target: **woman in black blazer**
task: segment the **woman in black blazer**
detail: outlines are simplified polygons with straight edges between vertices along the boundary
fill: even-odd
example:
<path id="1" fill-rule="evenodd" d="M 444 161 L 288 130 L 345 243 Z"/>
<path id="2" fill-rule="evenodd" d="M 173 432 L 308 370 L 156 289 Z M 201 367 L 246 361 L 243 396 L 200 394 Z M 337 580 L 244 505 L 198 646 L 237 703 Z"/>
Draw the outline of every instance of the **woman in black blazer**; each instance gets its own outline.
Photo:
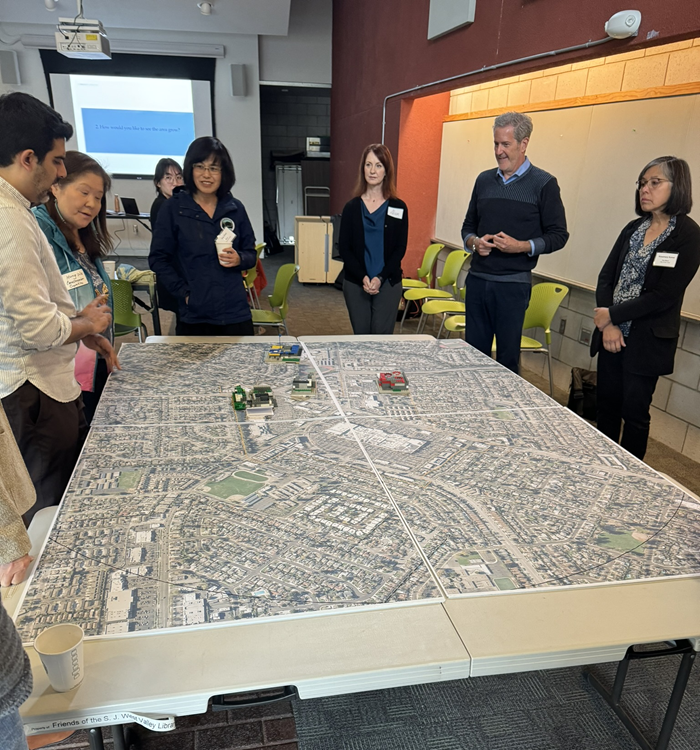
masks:
<path id="1" fill-rule="evenodd" d="M 596 291 L 595 330 L 591 346 L 591 355 L 598 354 L 597 407 L 598 429 L 641 460 L 645 455 L 649 433 L 651 401 L 658 377 L 672 372 L 680 325 L 680 313 L 685 290 L 700 266 L 700 227 L 687 216 L 693 206 L 689 166 L 684 160 L 673 157 L 660 157 L 649 163 L 642 171 L 637 182 L 635 209 L 640 218 L 627 225 L 622 231 L 600 273 Z"/>
<path id="2" fill-rule="evenodd" d="M 343 291 L 354 334 L 393 334 L 397 312 L 402 293 L 402 279 L 401 262 L 406 251 L 408 230 L 408 211 L 405 203 L 396 197 L 394 164 L 389 150 L 382 144 L 371 144 L 363 151 L 354 198 L 345 205 L 342 215 L 339 240 L 339 247 L 345 273 Z"/>

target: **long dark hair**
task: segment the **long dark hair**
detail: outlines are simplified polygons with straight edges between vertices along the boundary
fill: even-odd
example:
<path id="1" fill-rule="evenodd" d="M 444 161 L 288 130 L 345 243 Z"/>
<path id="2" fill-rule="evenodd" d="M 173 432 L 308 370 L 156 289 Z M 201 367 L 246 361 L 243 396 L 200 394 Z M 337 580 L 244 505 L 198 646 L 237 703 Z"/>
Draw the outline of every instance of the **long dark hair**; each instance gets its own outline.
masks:
<path id="1" fill-rule="evenodd" d="M 354 196 L 359 198 L 367 189 L 367 184 L 364 172 L 364 166 L 370 152 L 374 153 L 385 168 L 385 175 L 382 185 L 383 195 L 385 199 L 397 197 L 395 179 L 395 169 L 393 160 L 389 150 L 384 144 L 370 144 L 364 150 L 360 162 L 358 178 L 355 187 Z"/>
<path id="2" fill-rule="evenodd" d="M 63 187 L 76 181 L 82 175 L 89 173 L 96 175 L 103 180 L 104 190 L 99 213 L 88 226 L 78 230 L 79 237 L 90 259 L 103 258 L 113 249 L 113 243 L 106 226 L 106 195 L 111 187 L 111 179 L 104 169 L 98 162 L 82 152 L 74 151 L 67 151 L 65 158 L 66 177 L 58 182 L 59 187 Z M 48 212 L 66 238 L 68 244 L 73 252 L 79 252 L 68 227 L 58 211 L 55 196 L 50 192 L 46 206 Z"/>

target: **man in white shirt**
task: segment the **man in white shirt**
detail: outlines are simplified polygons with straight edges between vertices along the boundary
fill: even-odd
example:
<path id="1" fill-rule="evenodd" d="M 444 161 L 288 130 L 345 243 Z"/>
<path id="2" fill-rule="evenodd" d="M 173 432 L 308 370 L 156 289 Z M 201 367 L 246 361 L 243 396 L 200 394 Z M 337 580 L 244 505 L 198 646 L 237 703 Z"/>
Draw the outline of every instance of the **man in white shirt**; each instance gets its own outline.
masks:
<path id="1" fill-rule="evenodd" d="M 87 431 L 80 395 L 81 389 L 74 376 L 74 361 L 78 341 L 102 353 L 110 367 L 119 365 L 109 341 L 100 335 L 111 322 L 111 312 L 104 296 L 98 297 L 80 312 L 76 311 L 49 244 L 30 210 L 31 205 L 45 201 L 52 185 L 65 176 L 65 141 L 74 131 L 52 108 L 27 94 L 15 92 L 0 97 L 0 267 L 0 398 L 36 491 L 38 501 L 24 517 L 27 523 L 38 509 L 59 503 L 70 477 Z"/>

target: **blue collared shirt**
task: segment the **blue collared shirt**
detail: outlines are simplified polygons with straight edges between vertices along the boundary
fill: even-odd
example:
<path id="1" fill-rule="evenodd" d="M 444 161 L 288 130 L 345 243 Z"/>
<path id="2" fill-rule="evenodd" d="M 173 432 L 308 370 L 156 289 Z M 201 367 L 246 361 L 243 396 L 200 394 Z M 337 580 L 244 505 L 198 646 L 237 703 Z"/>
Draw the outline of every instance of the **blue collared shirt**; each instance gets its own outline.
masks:
<path id="1" fill-rule="evenodd" d="M 527 157 L 526 157 L 523 163 L 508 179 L 499 168 L 497 172 L 505 185 L 515 180 L 525 174 L 529 170 L 531 163 Z M 535 244 L 533 240 L 528 240 L 531 249 L 528 255 L 532 257 L 535 255 Z"/>

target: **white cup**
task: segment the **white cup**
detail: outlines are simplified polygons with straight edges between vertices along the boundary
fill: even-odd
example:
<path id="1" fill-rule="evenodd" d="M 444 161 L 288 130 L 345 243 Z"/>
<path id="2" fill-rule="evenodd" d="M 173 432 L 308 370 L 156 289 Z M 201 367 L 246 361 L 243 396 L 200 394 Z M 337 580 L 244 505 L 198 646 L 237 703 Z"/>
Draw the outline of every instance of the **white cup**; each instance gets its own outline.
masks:
<path id="1" fill-rule="evenodd" d="M 41 660 L 49 679 L 51 686 L 58 692 L 66 692 L 75 688 L 82 682 L 84 675 L 83 642 L 84 635 L 83 630 L 80 626 L 73 624 L 60 624 L 48 628 L 38 635 L 34 642 L 34 648 Z"/>
<path id="2" fill-rule="evenodd" d="M 232 242 L 228 240 L 220 240 L 216 239 L 215 242 L 220 264 L 226 267 L 230 267 L 230 262 L 223 259 L 221 254 L 222 250 L 227 249 L 232 247 Z"/>
<path id="3" fill-rule="evenodd" d="M 103 265 L 106 275 L 111 279 L 115 279 L 116 265 L 116 261 L 103 261 Z"/>

